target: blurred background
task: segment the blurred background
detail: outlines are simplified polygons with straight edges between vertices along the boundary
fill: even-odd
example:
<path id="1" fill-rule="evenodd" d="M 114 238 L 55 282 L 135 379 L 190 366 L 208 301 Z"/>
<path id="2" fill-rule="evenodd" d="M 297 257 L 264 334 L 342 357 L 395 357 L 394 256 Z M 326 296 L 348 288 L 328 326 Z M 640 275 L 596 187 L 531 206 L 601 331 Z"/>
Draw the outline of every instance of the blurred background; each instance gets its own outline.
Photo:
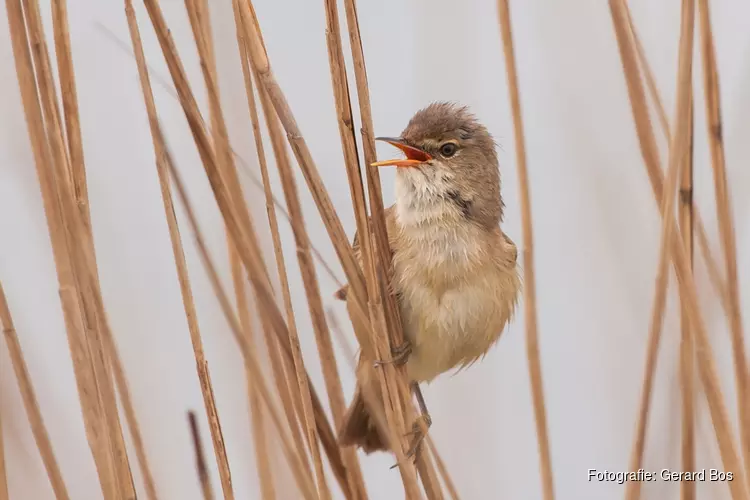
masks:
<path id="1" fill-rule="evenodd" d="M 605 1 L 510 2 L 531 184 L 540 344 L 557 499 L 611 499 L 622 497 L 621 484 L 588 482 L 588 469 L 626 471 L 635 426 L 658 255 L 660 222 L 639 150 L 609 9 Z M 185 411 L 197 409 L 207 456 L 213 456 L 155 170 L 152 142 L 121 1 L 69 0 L 68 7 L 97 256 L 105 302 L 124 364 L 157 484 L 163 499 L 199 500 L 200 496 Z M 398 135 L 416 110 L 437 99 L 468 104 L 498 140 L 506 214 L 503 229 L 520 247 L 522 239 L 513 131 L 495 1 L 359 0 L 358 9 L 369 80 L 376 135 Z M 45 418 L 72 499 L 101 499 L 93 461 L 87 447 L 58 295 L 54 264 L 16 78 L 7 25 L 0 27 L 0 273 Z M 434 422 L 431 432 L 463 499 L 541 499 L 539 465 L 522 318 L 520 312 L 487 358 L 455 376 L 446 374 L 423 389 Z M 272 65 L 350 237 L 355 227 L 343 162 L 327 60 L 323 3 L 304 0 L 257 0 L 255 4 Z M 721 87 L 727 164 L 736 226 L 741 289 L 750 287 L 750 142 L 747 135 L 750 109 L 750 5 L 738 0 L 711 1 Z M 260 498 L 251 440 L 243 362 L 206 277 L 178 202 L 183 239 L 237 498 Z M 162 125 L 226 284 L 230 283 L 224 227 L 147 15 L 140 2 L 136 7 Z M 680 469 L 679 319 L 674 285 L 671 289 L 646 445 L 645 470 Z M 54 498 L 31 434 L 5 347 L 0 348 L 0 396 L 11 499 L 44 500 Z M 233 147 L 252 171 L 258 169 L 229 1 L 210 0 L 221 93 Z M 631 0 L 631 11 L 671 119 L 674 107 L 680 11 L 679 0 Z M 707 149 L 700 54 L 695 50 L 695 194 L 716 256 L 719 252 L 711 169 Z M 735 394 L 729 337 L 725 318 L 707 280 L 702 259 L 696 257 L 696 277 L 726 396 Z M 290 229 L 282 220 L 281 229 L 302 345 L 314 386 L 324 387 Z M 160 2 L 203 111 L 207 108 L 195 46 L 182 0 Z M 399 498 L 403 489 L 391 455 L 378 454 L 361 459 L 366 481 L 373 499 Z M 314 244 L 343 280 L 334 252 L 301 175 L 297 176 L 308 229 Z M 704 397 L 699 396 L 697 420 L 698 468 L 722 468 Z M 248 182 L 244 189 L 273 263 L 262 192 Z M 354 345 L 343 304 L 333 300 L 336 283 L 319 267 L 321 294 L 338 315 Z M 678 499 L 678 486 L 660 481 L 644 485 L 643 498 Z M 337 350 L 346 398 L 351 397 L 355 380 L 345 350 Z M 729 498 L 725 483 L 699 483 L 700 497 Z M 393 171 L 382 171 L 386 207 L 393 202 Z M 41 1 L 46 28 L 51 35 L 50 2 Z M 221 491 L 214 460 L 209 460 L 214 488 Z M 276 195 L 282 197 L 276 169 L 270 168 Z M 742 293 L 743 310 L 749 310 L 750 294 Z M 730 414 L 736 416 L 733 395 L 727 397 Z"/>

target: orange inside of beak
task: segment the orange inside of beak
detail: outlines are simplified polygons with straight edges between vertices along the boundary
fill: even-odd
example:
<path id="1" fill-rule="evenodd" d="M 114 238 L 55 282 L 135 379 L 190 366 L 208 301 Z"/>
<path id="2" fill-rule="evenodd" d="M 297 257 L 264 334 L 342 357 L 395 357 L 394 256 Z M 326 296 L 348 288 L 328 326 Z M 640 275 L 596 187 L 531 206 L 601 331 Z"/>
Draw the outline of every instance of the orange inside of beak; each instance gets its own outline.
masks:
<path id="1" fill-rule="evenodd" d="M 399 140 L 382 139 L 385 141 L 403 151 L 406 156 L 406 159 L 395 159 L 372 163 L 371 166 L 376 167 L 388 166 L 407 167 L 415 167 L 424 163 L 432 159 L 432 156 L 420 149 L 410 146 Z"/>

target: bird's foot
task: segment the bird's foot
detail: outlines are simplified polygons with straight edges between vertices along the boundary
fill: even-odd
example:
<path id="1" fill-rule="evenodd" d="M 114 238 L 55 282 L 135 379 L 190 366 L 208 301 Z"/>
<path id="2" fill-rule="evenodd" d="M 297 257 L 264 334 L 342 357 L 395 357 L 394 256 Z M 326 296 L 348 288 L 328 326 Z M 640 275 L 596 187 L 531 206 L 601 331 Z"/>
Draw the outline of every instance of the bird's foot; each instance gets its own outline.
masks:
<path id="1" fill-rule="evenodd" d="M 412 459 L 413 463 L 417 461 L 424 440 L 432 423 L 431 417 L 427 414 L 423 414 L 416 418 L 412 426 L 412 430 L 405 435 L 412 437 L 411 438 L 410 446 L 405 456 L 406 459 Z M 392 469 L 398 466 L 398 464 L 394 464 L 391 468 Z"/>
<path id="2" fill-rule="evenodd" d="M 374 362 L 375 367 L 380 367 L 387 364 L 393 364 L 397 366 L 401 366 L 407 362 L 412 352 L 412 345 L 407 339 L 402 344 L 393 348 L 391 354 L 391 360 L 378 360 Z"/>

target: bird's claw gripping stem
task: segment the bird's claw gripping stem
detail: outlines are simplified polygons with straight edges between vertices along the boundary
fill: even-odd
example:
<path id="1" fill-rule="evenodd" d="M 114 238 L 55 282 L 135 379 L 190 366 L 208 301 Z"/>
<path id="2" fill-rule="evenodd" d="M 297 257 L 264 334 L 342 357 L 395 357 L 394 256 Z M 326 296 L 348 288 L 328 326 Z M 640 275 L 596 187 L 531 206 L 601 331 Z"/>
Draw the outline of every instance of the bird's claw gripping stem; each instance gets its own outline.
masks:
<path id="1" fill-rule="evenodd" d="M 405 435 L 412 437 L 409 449 L 405 455 L 405 459 L 412 459 L 414 463 L 418 459 L 418 455 L 421 450 L 421 447 L 429 429 L 431 427 L 432 423 L 431 417 L 427 414 L 422 414 L 416 418 L 412 426 L 412 430 Z M 398 466 L 398 464 L 394 464 L 391 468 L 392 469 Z"/>
<path id="2" fill-rule="evenodd" d="M 393 348 L 391 354 L 391 360 L 377 360 L 373 363 L 375 367 L 380 367 L 387 364 L 393 364 L 397 366 L 404 365 L 407 361 L 412 352 L 412 345 L 407 339 L 402 344 Z"/>

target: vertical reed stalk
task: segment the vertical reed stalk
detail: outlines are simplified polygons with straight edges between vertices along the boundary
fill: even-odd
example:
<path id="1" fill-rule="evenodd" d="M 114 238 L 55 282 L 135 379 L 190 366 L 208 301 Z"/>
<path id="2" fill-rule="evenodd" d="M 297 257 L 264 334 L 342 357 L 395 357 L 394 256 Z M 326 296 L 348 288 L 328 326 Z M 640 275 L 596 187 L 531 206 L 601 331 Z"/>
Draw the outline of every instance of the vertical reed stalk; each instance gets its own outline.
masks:
<path id="1" fill-rule="evenodd" d="M 708 138 L 714 177 L 714 184 L 719 230 L 724 258 L 730 308 L 728 315 L 731 334 L 735 373 L 736 393 L 742 454 L 744 458 L 746 476 L 750 475 L 750 404 L 748 393 L 748 374 L 741 311 L 737 265 L 736 242 L 726 170 L 723 140 L 719 80 L 713 36 L 711 26 L 709 5 L 706 0 L 698 0 L 701 48 Z"/>
<path id="2" fill-rule="evenodd" d="M 197 47 L 207 87 L 216 83 L 216 63 L 213 48 L 208 7 L 204 0 L 185 0 L 186 7 Z M 234 500 L 234 495 L 230 470 L 220 427 L 217 422 L 216 428 L 211 431 L 216 458 L 219 468 L 220 479 L 225 500 Z M 214 98 L 210 95 L 212 91 L 219 91 L 213 88 L 209 93 L 209 108 L 213 145 L 216 150 L 224 151 L 228 146 L 228 138 L 226 128 L 222 129 L 223 117 L 218 97 Z M 241 279 L 238 289 L 235 283 L 235 292 L 237 299 L 241 325 L 246 335 L 250 338 L 249 323 L 241 321 L 248 305 L 245 301 L 240 300 L 240 294 L 244 297 L 244 284 Z M 227 234 L 230 266 L 233 271 L 240 266 L 236 250 L 231 243 L 231 238 Z M 241 195 L 241 188 L 238 184 L 233 195 L 240 194 L 234 199 L 235 203 L 240 203 L 243 199 Z M 225 170 L 231 168 L 226 163 L 220 166 Z M 223 155 L 219 158 L 226 159 Z"/>
<path id="3" fill-rule="evenodd" d="M 683 244 L 679 237 L 675 237 L 669 242 L 680 289 L 680 296 L 684 304 L 684 310 L 688 313 L 689 325 L 695 336 L 699 376 L 704 386 L 725 469 L 734 472 L 736 480 L 729 485 L 734 499 L 746 499 L 745 476 L 734 443 L 728 415 L 723 401 L 721 388 L 706 328 L 701 315 L 694 280 Z M 644 162 L 652 184 L 656 198 L 661 199 L 661 183 L 657 173 L 661 170 L 653 132 L 650 123 L 642 84 L 640 80 L 636 54 L 627 20 L 627 8 L 623 0 L 610 0 L 610 6 L 630 99 Z M 685 158 L 679 158 L 673 161 L 681 161 Z"/>
<path id="4" fill-rule="evenodd" d="M 24 12 L 31 40 L 44 112 L 54 156 L 58 188 L 60 192 L 66 227 L 76 226 L 72 234 L 80 233 L 84 238 L 68 240 L 68 245 L 84 245 L 88 247 L 81 253 L 74 251 L 74 268 L 79 274 L 82 270 L 77 261 L 81 257 L 80 266 L 91 266 L 86 272 L 93 275 L 78 281 L 78 285 L 88 342 L 106 422 L 106 429 L 110 436 L 110 445 L 119 486 L 116 494 L 128 499 L 136 496 L 122 432 L 111 373 L 109 355 L 106 351 L 106 321 L 96 303 L 101 300 L 91 230 L 87 225 L 88 217 L 83 214 L 76 197 L 68 147 L 65 143 L 65 135 L 58 107 L 49 54 L 42 25 L 38 0 L 24 0 Z M 67 81 L 63 83 L 63 91 L 72 89 L 72 59 L 66 37 L 57 35 L 58 49 L 66 52 L 62 57 L 61 74 Z M 53 12 L 59 32 L 66 31 L 65 9 L 57 7 Z M 80 178 L 83 167 L 82 154 L 79 150 L 76 154 L 80 163 L 74 168 Z M 68 111 L 77 104 L 68 96 Z M 85 179 L 79 178 L 78 184 L 85 184 Z M 81 144 L 73 144 L 79 149 Z"/>
<path id="5" fill-rule="evenodd" d="M 322 182 L 312 157 L 285 98 L 275 79 L 263 44 L 259 26 L 250 2 L 242 2 L 242 15 L 252 60 L 256 74 L 266 91 L 287 133 L 287 137 L 321 215 L 348 279 L 350 291 L 354 296 L 356 314 L 367 323 L 364 305 L 368 303 L 364 280 L 340 221 Z M 416 481 L 415 471 L 411 463 L 403 460 L 404 453 L 401 446 L 393 446 L 399 462 L 408 498 L 419 498 L 420 494 Z M 388 404 L 390 398 L 386 397 L 386 415 L 395 438 L 405 436 L 402 413 L 393 408 L 398 401 L 398 391 L 392 390 L 397 399 Z M 355 328 L 365 359 L 375 360 L 371 338 Z M 377 370 L 382 384 L 385 378 L 395 385 L 396 375 L 393 366 L 386 365 L 384 372 L 391 375 L 383 378 L 383 371 Z M 376 324 L 371 330 L 385 331 L 385 328 L 378 329 Z M 403 437 L 394 442 L 401 442 L 406 443 Z M 382 308 L 378 309 L 382 318 Z M 383 355 L 388 351 L 382 349 Z"/>
<path id="6" fill-rule="evenodd" d="M 20 343 L 12 318 L 6 297 L 1 282 L 0 284 L 0 321 L 10 357 L 31 429 L 56 499 L 61 500 L 69 500 L 69 496 L 58 464 L 55 457 L 47 429 L 44 423 L 42 415 L 23 354 Z M 0 438 L 0 460 L 2 464 L 0 478 L 2 482 L 0 489 L 0 500 L 9 500 L 5 471 L 4 449 Z M 2 433 L 0 428 L 0 437 Z"/>
<path id="7" fill-rule="evenodd" d="M 667 172 L 664 195 L 662 199 L 661 212 L 663 220 L 655 296 L 653 305 L 647 349 L 647 358 L 636 435 L 630 462 L 631 470 L 637 470 L 642 464 L 645 445 L 645 436 L 648 419 L 654 375 L 666 301 L 669 265 L 669 247 L 667 243 L 672 236 L 672 227 L 674 204 L 678 181 L 682 178 L 682 168 L 685 164 L 684 159 L 688 151 L 689 131 L 687 124 L 689 118 L 692 68 L 691 62 L 693 39 L 694 0 L 683 1 L 679 59 L 677 99 L 675 121 L 677 129 L 672 137 L 669 153 L 669 168 Z M 635 500 L 640 497 L 640 483 L 631 481 L 626 488 L 626 499 Z"/>
<path id="8" fill-rule="evenodd" d="M 42 195 L 60 289 L 61 300 L 88 442 L 95 462 L 102 490 L 107 500 L 118 497 L 112 458 L 98 393 L 94 371 L 87 344 L 81 314 L 80 298 L 76 291 L 75 275 L 70 253 L 67 246 L 65 224 L 60 204 L 60 196 L 51 164 L 53 160 L 44 126 L 44 118 L 31 55 L 29 39 L 26 29 L 23 9 L 20 0 L 6 0 L 6 6 L 16 69 L 24 111 Z M 35 57 L 40 51 L 40 43 L 37 29 Z M 40 78 L 39 85 L 46 85 L 45 80 Z"/>
<path id="9" fill-rule="evenodd" d="M 530 194 L 520 99 L 508 0 L 498 0 L 499 17 L 514 126 L 516 157 L 519 181 L 523 235 L 524 312 L 527 350 L 540 459 L 543 495 L 545 500 L 554 500 L 554 489 L 544 396 L 538 340 L 535 283 L 533 256 L 533 231 Z"/>
<path id="10" fill-rule="evenodd" d="M 361 131 L 369 197 L 369 203 L 372 213 L 372 228 L 375 233 L 380 266 L 385 272 L 384 276 L 391 276 L 391 256 L 385 224 L 383 199 L 378 167 L 372 167 L 371 164 L 376 161 L 376 154 L 372 113 L 366 67 L 355 0 L 344 0 L 347 24 L 353 61 L 353 66 L 362 126 Z M 403 339 L 402 325 L 398 306 L 392 294 L 386 293 L 384 297 L 387 315 L 391 320 L 391 330 L 395 332 L 391 342 L 395 343 Z M 427 478 L 434 486 L 436 482 L 428 454 L 422 453 L 418 459 L 418 466 L 423 479 Z M 449 490 L 456 490 L 446 468 L 442 468 L 443 478 Z M 432 446 L 426 449 L 440 462 L 436 447 Z"/>
<path id="11" fill-rule="evenodd" d="M 656 107 L 659 124 L 663 134 L 668 142 L 672 140 L 665 110 L 656 85 L 654 77 L 643 48 L 634 26 L 627 4 L 625 4 L 625 14 L 635 47 L 638 63 L 644 75 L 648 91 Z M 708 275 L 711 282 L 719 296 L 722 306 L 727 314 L 729 314 L 729 300 L 727 290 L 719 271 L 719 267 L 711 252 L 708 241 L 708 237 L 697 206 L 693 206 L 693 228 L 698 239 L 698 245 L 707 267 Z M 663 181 L 663 174 L 662 170 L 654 171 L 648 166 L 649 177 L 658 206 L 661 204 Z M 647 130 L 652 130 L 649 122 Z M 657 147 L 654 142 L 653 147 Z"/>
<path id="12" fill-rule="evenodd" d="M 158 119 L 138 26 L 131 0 L 126 0 L 126 14 L 148 117 L 155 154 L 156 165 L 169 233 L 180 286 L 181 294 L 196 364 L 196 368 L 217 462 L 220 470 L 228 470 L 226 455 L 217 409 L 213 396 L 213 390 L 207 363 L 205 359 L 202 341 L 181 238 L 170 187 L 169 174 L 165 161 L 163 138 L 158 136 Z"/>
<path id="13" fill-rule="evenodd" d="M 213 500 L 214 498 L 213 491 L 210 482 L 210 477 L 207 468 L 196 417 L 195 413 L 191 411 L 188 414 L 192 440 L 194 448 L 196 467 L 204 500 Z"/>
<path id="14" fill-rule="evenodd" d="M 272 236 L 274 253 L 288 328 L 290 332 L 289 342 L 298 335 L 282 246 L 273 194 L 271 188 L 256 102 L 254 94 L 252 78 L 247 51 L 242 33 L 243 29 L 240 17 L 238 0 L 233 0 L 233 4 L 237 38 L 240 51 L 241 63 L 256 149 L 262 180 L 258 185 L 264 192 L 269 226 Z M 263 329 L 266 334 L 266 342 L 276 384 L 293 438 L 301 457 L 306 458 L 305 449 L 300 431 L 301 421 L 298 416 L 302 418 L 301 399 L 294 369 L 287 370 L 287 364 L 281 361 L 280 346 L 267 327 Z"/>
<path id="15" fill-rule="evenodd" d="M 695 406 L 694 402 L 695 390 L 695 349 L 688 318 L 683 305 L 681 312 L 680 372 L 682 401 L 682 424 L 681 428 L 682 440 L 682 471 L 696 471 L 695 454 Z M 694 256 L 693 239 L 693 169 L 694 125 L 693 96 L 691 91 L 688 129 L 690 134 L 687 154 L 680 183 L 678 212 L 679 222 L 679 229 L 683 239 L 688 259 L 692 268 Z M 695 481 L 682 481 L 680 485 L 681 493 L 681 500 L 695 500 Z"/>
<path id="16" fill-rule="evenodd" d="M 300 457 L 295 454 L 272 399 L 256 356 L 249 343 L 232 309 L 231 304 L 218 276 L 216 269 L 210 257 L 180 177 L 171 160 L 168 149 L 166 151 L 168 165 L 180 198 L 185 208 L 187 217 L 193 232 L 203 264 L 209 276 L 210 281 L 225 316 L 253 378 L 256 382 L 260 395 L 279 434 L 284 454 L 291 467 L 298 486 L 305 499 L 310 500 L 317 498 L 314 484 L 309 470 L 305 469 Z M 234 243 L 242 241 L 240 253 L 243 257 L 243 264 L 252 270 L 247 271 L 257 292 L 264 290 L 257 277 L 259 259 L 258 254 L 249 252 L 244 241 L 235 237 L 237 225 L 233 211 L 230 206 L 225 216 L 232 233 Z M 270 292 L 258 293 L 263 302 L 262 307 L 268 307 L 273 311 L 275 304 L 269 299 Z M 226 199 L 225 190 L 218 190 L 223 206 Z M 276 324 L 280 315 L 276 309 L 276 314 L 271 316 Z M 211 158 L 210 152 L 203 152 L 207 157 Z M 207 143 L 201 140 L 201 147 Z"/>

